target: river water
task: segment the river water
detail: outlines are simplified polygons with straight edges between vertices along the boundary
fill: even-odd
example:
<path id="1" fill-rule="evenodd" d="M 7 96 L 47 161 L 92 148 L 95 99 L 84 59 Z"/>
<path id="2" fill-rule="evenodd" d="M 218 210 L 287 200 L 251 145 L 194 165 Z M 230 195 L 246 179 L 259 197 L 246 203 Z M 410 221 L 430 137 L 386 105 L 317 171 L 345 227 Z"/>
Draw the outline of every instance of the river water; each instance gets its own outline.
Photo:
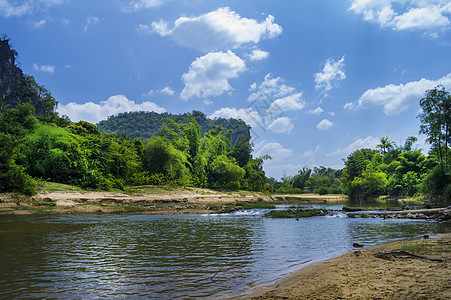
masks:
<path id="1" fill-rule="evenodd" d="M 449 231 L 449 227 L 433 221 L 360 218 L 346 218 L 341 214 L 325 217 L 316 217 L 301 219 L 276 219 L 262 218 L 263 210 L 251 210 L 222 215 L 34 215 L 20 216 L 0 215 L 0 299 L 19 298 L 109 299 L 140 298 L 173 299 L 225 298 L 240 295 L 250 291 L 257 286 L 270 284 L 310 262 L 330 258 L 351 250 L 353 242 L 362 242 L 367 246 L 403 239 L 415 239 L 424 234 L 432 235 Z"/>

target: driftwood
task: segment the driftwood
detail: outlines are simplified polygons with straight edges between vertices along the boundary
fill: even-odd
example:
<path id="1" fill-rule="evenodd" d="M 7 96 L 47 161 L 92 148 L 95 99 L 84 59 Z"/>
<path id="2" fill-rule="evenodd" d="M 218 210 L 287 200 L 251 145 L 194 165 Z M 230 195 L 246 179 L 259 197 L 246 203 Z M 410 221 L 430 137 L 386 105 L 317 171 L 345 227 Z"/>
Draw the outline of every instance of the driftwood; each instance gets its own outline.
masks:
<path id="1" fill-rule="evenodd" d="M 392 258 L 396 258 L 405 259 L 409 258 L 426 259 L 426 260 L 442 262 L 446 261 L 448 259 L 444 259 L 436 257 L 425 255 L 420 255 L 405 251 L 399 250 L 393 250 L 395 251 L 391 251 L 385 252 L 385 251 L 374 254 L 377 257 L 382 259 L 391 260 Z"/>

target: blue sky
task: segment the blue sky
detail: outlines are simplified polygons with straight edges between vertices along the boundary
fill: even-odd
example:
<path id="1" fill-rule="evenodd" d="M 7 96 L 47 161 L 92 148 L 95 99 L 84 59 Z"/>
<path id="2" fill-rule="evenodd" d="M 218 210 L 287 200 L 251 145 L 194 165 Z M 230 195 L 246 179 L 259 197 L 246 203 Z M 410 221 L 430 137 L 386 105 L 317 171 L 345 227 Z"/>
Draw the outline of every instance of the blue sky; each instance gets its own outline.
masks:
<path id="1" fill-rule="evenodd" d="M 72 121 L 85 120 L 95 123 L 111 115 L 126 111 L 150 110 L 175 114 L 199 110 L 211 117 L 240 118 L 252 126 L 254 156 L 269 154 L 274 158 L 264 164 L 268 176 L 294 175 L 302 166 L 343 168 L 343 159 L 355 149 L 366 147 L 374 148 L 380 137 L 387 136 L 399 145 L 409 136 L 418 136 L 420 149 L 424 147 L 424 136 L 419 136 L 418 105 L 426 90 L 441 84 L 449 91 L 451 86 L 451 2 L 447 0 L 321 0 L 309 1 L 123 0 L 33 0 L 0 0 L 0 33 L 7 34 L 18 53 L 21 68 L 50 90 L 59 103 L 58 111 L 69 116 Z"/>

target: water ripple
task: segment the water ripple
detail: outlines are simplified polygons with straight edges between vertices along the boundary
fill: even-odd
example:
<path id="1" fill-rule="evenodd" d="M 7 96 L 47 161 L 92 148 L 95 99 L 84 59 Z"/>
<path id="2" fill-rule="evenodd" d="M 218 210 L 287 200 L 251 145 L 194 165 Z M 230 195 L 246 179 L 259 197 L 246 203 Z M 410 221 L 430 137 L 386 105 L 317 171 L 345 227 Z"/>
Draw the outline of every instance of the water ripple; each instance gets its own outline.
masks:
<path id="1" fill-rule="evenodd" d="M 359 241 L 369 245 L 400 239 L 413 238 L 423 234 L 432 234 L 449 230 L 434 222 L 423 221 L 367 219 L 349 219 L 337 214 L 330 217 L 314 217 L 297 221 L 293 219 L 267 219 L 261 217 L 266 210 L 248 210 L 218 216 L 204 215 L 166 216 L 127 215 L 111 216 L 1 216 L 0 221 L 0 249 L 2 256 L 0 278 L 0 298 L 78 298 L 89 299 L 102 297 L 111 299 L 136 298 L 158 298 L 185 299 L 226 297 L 244 292 L 258 284 L 272 283 L 309 262 L 334 256 L 350 250 L 353 241 Z"/>

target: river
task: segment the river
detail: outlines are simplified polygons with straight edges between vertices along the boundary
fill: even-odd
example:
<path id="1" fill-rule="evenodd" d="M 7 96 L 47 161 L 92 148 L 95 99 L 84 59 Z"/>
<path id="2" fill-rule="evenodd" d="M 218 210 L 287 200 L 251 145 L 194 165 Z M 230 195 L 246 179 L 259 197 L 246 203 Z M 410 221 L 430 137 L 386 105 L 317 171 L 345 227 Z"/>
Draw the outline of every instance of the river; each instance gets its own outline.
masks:
<path id="1" fill-rule="evenodd" d="M 331 216 L 300 219 L 271 219 L 261 217 L 265 210 L 250 210 L 221 215 L 0 215 L 0 299 L 18 298 L 111 299 L 138 298 L 171 299 L 227 298 L 248 292 L 257 286 L 271 284 L 308 263 L 333 257 L 351 250 L 353 242 L 361 242 L 369 246 L 402 239 L 414 239 L 426 234 L 432 235 L 449 231 L 449 225 L 440 224 L 434 221 L 360 218 L 346 218 L 340 213 Z"/>

